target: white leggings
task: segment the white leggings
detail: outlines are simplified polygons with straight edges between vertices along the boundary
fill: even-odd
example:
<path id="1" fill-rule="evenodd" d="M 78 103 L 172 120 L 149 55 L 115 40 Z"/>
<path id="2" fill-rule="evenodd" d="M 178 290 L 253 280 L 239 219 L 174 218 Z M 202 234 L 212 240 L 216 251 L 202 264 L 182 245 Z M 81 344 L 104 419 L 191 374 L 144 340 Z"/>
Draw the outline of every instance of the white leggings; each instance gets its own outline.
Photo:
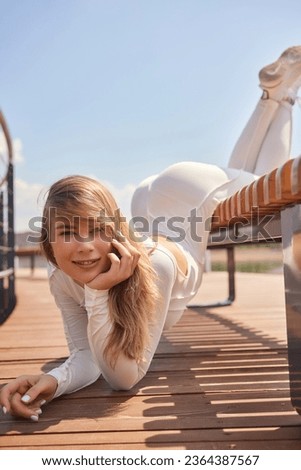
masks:
<path id="1" fill-rule="evenodd" d="M 292 122 L 292 105 L 285 101 L 279 103 L 271 99 L 259 100 L 255 109 L 234 148 L 228 164 L 230 168 L 242 169 L 256 175 L 263 175 L 282 165 L 290 156 L 291 146 Z"/>
<path id="2" fill-rule="evenodd" d="M 288 102 L 279 102 L 268 100 L 260 100 L 242 133 L 234 149 L 229 162 L 229 168 L 221 168 L 215 165 L 193 162 L 182 162 L 171 166 L 158 175 L 151 176 L 140 184 L 133 195 L 131 208 L 133 217 L 143 218 L 148 221 L 148 233 L 162 233 L 179 242 L 187 249 L 199 263 L 203 264 L 210 227 L 211 216 L 218 203 L 223 199 L 233 194 L 242 187 L 254 181 L 258 176 L 271 171 L 282 164 L 290 157 L 292 117 L 291 106 Z M 185 232 L 185 237 L 179 237 L 180 230 L 175 230 L 175 225 Z"/>

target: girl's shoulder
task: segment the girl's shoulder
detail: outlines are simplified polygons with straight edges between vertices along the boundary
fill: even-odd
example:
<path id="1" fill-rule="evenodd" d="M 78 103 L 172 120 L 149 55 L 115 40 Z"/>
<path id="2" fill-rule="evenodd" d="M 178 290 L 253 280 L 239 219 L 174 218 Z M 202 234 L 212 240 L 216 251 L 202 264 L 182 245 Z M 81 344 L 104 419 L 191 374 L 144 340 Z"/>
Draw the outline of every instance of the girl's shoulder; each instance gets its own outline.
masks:
<path id="1" fill-rule="evenodd" d="M 183 249 L 176 243 L 169 239 L 163 235 L 159 235 L 156 242 L 151 238 L 146 241 L 146 246 L 150 254 L 157 252 L 157 256 L 162 264 L 169 264 L 169 268 L 175 273 L 175 278 L 180 274 L 183 278 L 187 277 L 188 270 L 188 263 L 187 258 Z"/>
<path id="2" fill-rule="evenodd" d="M 156 272 L 159 277 L 164 277 L 165 279 L 169 279 L 173 284 L 177 277 L 177 264 L 175 258 L 169 250 L 162 244 L 151 241 L 156 245 L 151 247 L 150 256 L 151 261 L 152 265 Z"/>

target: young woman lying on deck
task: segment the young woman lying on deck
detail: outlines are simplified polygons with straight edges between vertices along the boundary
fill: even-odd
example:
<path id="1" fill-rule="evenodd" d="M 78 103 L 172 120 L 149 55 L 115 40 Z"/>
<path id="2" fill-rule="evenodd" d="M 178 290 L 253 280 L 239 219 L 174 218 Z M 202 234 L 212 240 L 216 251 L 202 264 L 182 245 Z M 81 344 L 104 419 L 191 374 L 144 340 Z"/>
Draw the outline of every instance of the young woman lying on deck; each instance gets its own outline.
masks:
<path id="1" fill-rule="evenodd" d="M 51 185 L 44 208 L 41 247 L 49 263 L 49 280 L 51 292 L 62 314 L 70 355 L 64 363 L 46 374 L 21 376 L 4 386 L 0 394 L 0 403 L 4 412 L 37 421 L 44 404 L 61 395 L 71 393 L 95 382 L 101 374 L 111 387 L 118 390 L 130 389 L 142 379 L 149 368 L 163 331 L 176 323 L 182 315 L 187 304 L 200 287 L 204 266 L 204 258 L 212 213 L 218 203 L 261 175 L 284 163 L 290 157 L 292 108 L 301 82 L 301 46 L 286 49 L 276 62 L 263 68 L 258 75 L 263 94 L 233 151 L 228 168 L 195 162 L 184 162 L 173 165 L 160 174 L 144 180 L 134 193 L 132 207 L 134 226 L 130 226 L 120 214 L 117 203 L 107 189 L 97 181 L 83 176 L 69 176 Z M 146 236 L 134 229 L 137 224 L 142 225 Z"/>

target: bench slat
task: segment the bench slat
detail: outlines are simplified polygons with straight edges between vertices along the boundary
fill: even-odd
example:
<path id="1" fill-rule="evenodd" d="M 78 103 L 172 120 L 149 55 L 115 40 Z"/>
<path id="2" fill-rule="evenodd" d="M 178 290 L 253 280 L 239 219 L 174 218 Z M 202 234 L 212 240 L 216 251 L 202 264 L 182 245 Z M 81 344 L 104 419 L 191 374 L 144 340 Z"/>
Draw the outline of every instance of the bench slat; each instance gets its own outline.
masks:
<path id="1" fill-rule="evenodd" d="M 301 201 L 301 157 L 298 158 L 289 160 L 283 165 L 266 175 L 261 176 L 259 179 L 244 187 L 240 190 L 230 197 L 219 203 L 213 215 L 211 231 L 230 226 L 241 220 L 251 220 L 256 215 L 274 214 L 293 204 Z"/>

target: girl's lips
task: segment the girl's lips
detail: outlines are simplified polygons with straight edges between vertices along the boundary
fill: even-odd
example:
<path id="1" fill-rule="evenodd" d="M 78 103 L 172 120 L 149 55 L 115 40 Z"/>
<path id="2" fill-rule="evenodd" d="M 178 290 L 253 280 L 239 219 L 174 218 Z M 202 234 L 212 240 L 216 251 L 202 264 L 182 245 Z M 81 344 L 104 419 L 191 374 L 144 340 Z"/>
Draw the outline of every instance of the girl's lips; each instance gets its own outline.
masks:
<path id="1" fill-rule="evenodd" d="M 77 261 L 73 261 L 73 263 L 79 266 L 88 267 L 92 266 L 93 265 L 99 261 L 100 259 L 99 257 L 98 259 L 88 260 Z"/>

